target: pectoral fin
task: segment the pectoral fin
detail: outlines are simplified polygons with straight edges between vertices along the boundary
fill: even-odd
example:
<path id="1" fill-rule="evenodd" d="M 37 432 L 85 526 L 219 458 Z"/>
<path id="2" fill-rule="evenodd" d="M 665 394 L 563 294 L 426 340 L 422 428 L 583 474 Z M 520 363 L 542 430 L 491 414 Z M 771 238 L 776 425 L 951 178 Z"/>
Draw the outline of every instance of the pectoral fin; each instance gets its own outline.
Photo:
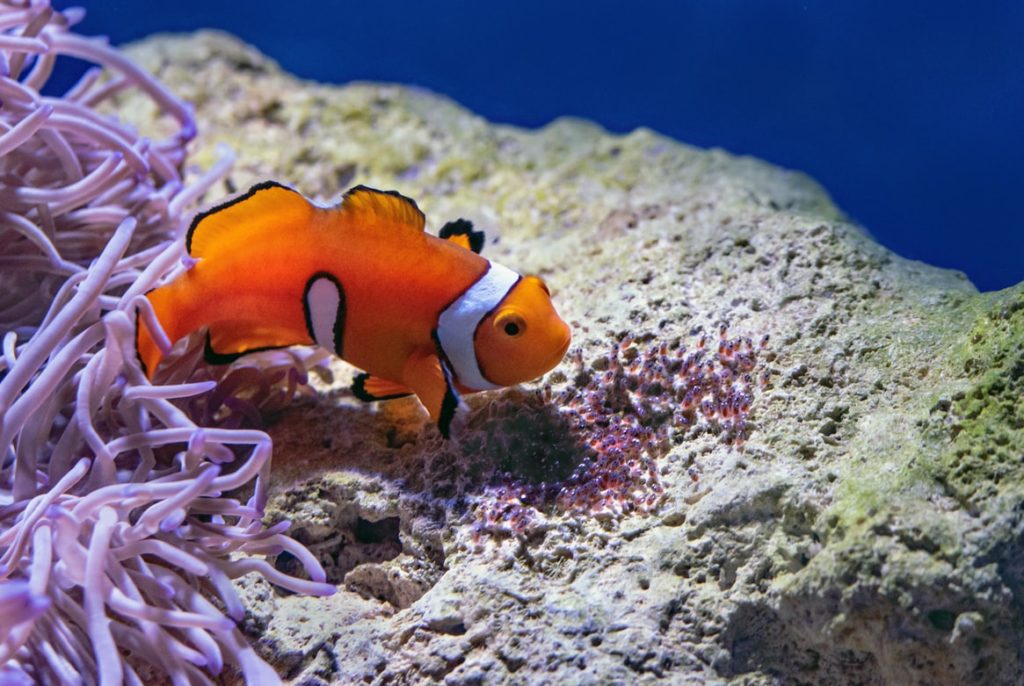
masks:
<path id="1" fill-rule="evenodd" d="M 433 354 L 417 353 L 410 357 L 406 363 L 403 372 L 403 380 L 415 393 L 430 415 L 431 419 L 436 422 L 439 430 L 444 438 L 449 438 L 452 421 L 460 410 L 465 411 L 466 407 L 455 387 L 451 370 Z"/>

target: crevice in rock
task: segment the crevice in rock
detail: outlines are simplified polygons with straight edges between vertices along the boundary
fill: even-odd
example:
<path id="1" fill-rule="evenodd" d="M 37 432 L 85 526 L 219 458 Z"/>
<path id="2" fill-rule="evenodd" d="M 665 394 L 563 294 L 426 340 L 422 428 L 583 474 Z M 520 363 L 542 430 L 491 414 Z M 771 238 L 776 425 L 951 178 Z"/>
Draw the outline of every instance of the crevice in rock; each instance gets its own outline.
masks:
<path id="1" fill-rule="evenodd" d="M 396 516 L 374 520 L 357 515 L 339 518 L 338 525 L 329 537 L 315 540 L 305 528 L 297 528 L 292 535 L 318 557 L 326 572 L 328 583 L 341 584 L 346 575 L 360 565 L 368 563 L 380 563 L 395 559 L 403 550 L 400 535 L 400 519 Z M 277 555 L 273 562 L 276 569 L 287 573 L 301 573 L 301 566 L 293 555 L 286 551 Z M 352 508 L 343 508 L 348 514 L 352 514 Z"/>

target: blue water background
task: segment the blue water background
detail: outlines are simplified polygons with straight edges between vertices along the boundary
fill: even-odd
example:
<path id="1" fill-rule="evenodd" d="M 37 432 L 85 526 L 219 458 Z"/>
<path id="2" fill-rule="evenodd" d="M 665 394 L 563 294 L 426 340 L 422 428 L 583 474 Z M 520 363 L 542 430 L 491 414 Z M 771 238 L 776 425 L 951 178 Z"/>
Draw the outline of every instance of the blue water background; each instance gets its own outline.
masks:
<path id="1" fill-rule="evenodd" d="M 181 0 L 174 2 L 85 0 L 88 16 L 80 29 L 122 43 L 156 32 L 218 27 L 248 40 L 298 76 L 328 82 L 368 80 L 417 84 L 449 96 L 491 120 L 536 128 L 563 114 L 589 118 L 618 133 L 643 125 L 688 143 L 752 155 L 809 173 L 827 188 L 839 206 L 887 246 L 905 256 L 964 271 L 981 290 L 999 289 L 1024 280 L 1024 222 L 1021 209 L 1024 145 L 1024 2 L 910 2 L 871 0 L 681 0 L 677 2 L 590 2 L 453 0 L 360 3 Z"/>

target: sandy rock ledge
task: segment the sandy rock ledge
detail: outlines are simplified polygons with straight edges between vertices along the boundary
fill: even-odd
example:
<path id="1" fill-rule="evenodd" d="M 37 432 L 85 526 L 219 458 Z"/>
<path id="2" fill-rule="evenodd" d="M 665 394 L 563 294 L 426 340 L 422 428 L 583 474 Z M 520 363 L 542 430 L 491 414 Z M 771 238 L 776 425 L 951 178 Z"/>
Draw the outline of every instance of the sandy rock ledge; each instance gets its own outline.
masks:
<path id="1" fill-rule="evenodd" d="M 412 88 L 378 83 L 331 87 L 296 80 L 263 56 L 224 34 L 202 33 L 187 37 L 156 37 L 132 48 L 133 55 L 197 108 L 201 133 L 193 160 L 205 167 L 223 142 L 239 153 L 232 188 L 273 177 L 327 200 L 359 182 L 416 197 L 432 229 L 463 215 L 488 232 L 484 255 L 547 279 L 589 366 L 600 366 L 612 343 L 625 336 L 688 345 L 726 321 L 736 334 L 772 338 L 763 362 L 771 383 L 752 403 L 752 427 L 742 451 L 709 430 L 678 433 L 658 464 L 666 495 L 653 515 L 610 518 L 548 509 L 528 536 L 480 534 L 475 516 L 497 472 L 512 472 L 526 481 L 557 478 L 575 466 L 542 383 L 556 395 L 579 379 L 569 360 L 540 384 L 473 397 L 473 414 L 457 441 L 445 446 L 412 402 L 398 401 L 377 410 L 360 406 L 345 390 L 353 372 L 338 363 L 316 396 L 273 418 L 275 492 L 268 518 L 292 520 L 294 535 L 314 549 L 341 591 L 329 600 L 284 595 L 259 580 L 240 583 L 251 612 L 246 627 L 261 652 L 295 684 L 905 684 L 1022 683 L 1024 494 L 1024 289 L 980 295 L 962 275 L 899 258 L 847 221 L 813 180 L 753 159 L 691 148 L 642 129 L 616 137 L 587 122 L 561 119 L 536 132 L 490 124 L 442 97 Z M 126 102 L 127 115 L 145 125 L 149 113 Z"/>

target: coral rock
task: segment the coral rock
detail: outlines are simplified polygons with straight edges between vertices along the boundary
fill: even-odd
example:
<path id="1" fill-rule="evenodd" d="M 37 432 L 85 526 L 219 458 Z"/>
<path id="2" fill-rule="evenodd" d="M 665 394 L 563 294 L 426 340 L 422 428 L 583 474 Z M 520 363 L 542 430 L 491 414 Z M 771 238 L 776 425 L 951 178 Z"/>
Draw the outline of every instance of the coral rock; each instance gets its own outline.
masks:
<path id="1" fill-rule="evenodd" d="M 185 38 L 156 38 L 134 48 L 134 55 L 198 108 L 200 160 L 222 141 L 238 150 L 234 189 L 268 177 L 290 182 L 311 195 L 334 198 L 353 182 L 394 189 L 417 199 L 433 229 L 458 216 L 470 218 L 490 237 L 484 252 L 518 269 L 543 273 L 582 350 L 538 384 L 475 396 L 457 440 L 443 444 L 413 402 L 398 400 L 377 410 L 358 405 L 342 391 L 352 371 L 337 363 L 316 397 L 298 401 L 271 420 L 275 449 L 271 507 L 331 569 L 361 537 L 363 549 L 335 579 L 343 591 L 326 600 L 281 595 L 257 646 L 291 678 L 363 683 L 704 683 L 927 684 L 1015 683 L 1024 669 L 1022 518 L 1024 426 L 1024 289 L 980 295 L 962 275 L 902 259 L 872 241 L 808 177 L 752 159 L 688 147 L 642 129 L 620 136 L 568 118 L 532 132 L 488 123 L 443 98 L 412 88 L 372 83 L 333 87 L 298 81 L 254 51 L 223 35 L 205 33 Z M 705 352 L 684 365 L 694 388 L 656 421 L 614 403 L 661 397 L 664 387 L 607 389 L 611 346 L 631 337 L 616 364 L 626 369 L 654 346 Z M 626 446 L 617 472 L 588 473 L 586 435 L 618 442 L 625 434 L 595 431 L 602 421 L 636 424 L 641 448 Z M 315 617 L 316 636 L 297 627 Z"/>

